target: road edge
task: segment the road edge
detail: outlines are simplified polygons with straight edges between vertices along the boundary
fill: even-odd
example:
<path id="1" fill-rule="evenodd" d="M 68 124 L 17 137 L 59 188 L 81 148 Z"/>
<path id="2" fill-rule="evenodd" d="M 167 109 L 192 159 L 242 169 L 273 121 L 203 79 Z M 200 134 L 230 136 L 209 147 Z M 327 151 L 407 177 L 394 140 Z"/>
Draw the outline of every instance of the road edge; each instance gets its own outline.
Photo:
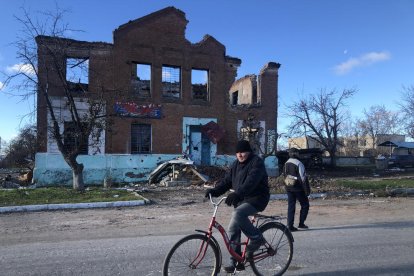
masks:
<path id="1" fill-rule="evenodd" d="M 124 201 L 102 202 L 80 203 L 74 203 L 52 204 L 32 205 L 12 206 L 4 207 L 0 207 L 0 213 L 28 212 L 35 211 L 47 211 L 56 210 L 77 209 L 100 208 L 129 207 L 145 205 L 150 203 L 150 200 L 146 199 L 141 200 Z"/>

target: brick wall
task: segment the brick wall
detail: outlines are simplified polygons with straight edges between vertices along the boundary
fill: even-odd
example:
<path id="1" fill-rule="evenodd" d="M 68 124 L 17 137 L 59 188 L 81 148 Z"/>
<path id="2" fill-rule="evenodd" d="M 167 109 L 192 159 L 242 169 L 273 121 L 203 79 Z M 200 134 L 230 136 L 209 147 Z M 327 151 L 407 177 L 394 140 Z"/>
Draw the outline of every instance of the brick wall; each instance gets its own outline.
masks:
<path id="1" fill-rule="evenodd" d="M 72 55 L 85 55 L 90 58 L 89 72 L 90 95 L 101 90 L 105 91 L 108 113 L 113 112 L 113 106 L 117 101 L 130 102 L 141 106 L 152 105 L 162 106 L 162 118 L 138 118 L 114 116 L 111 120 L 111 127 L 107 130 L 105 152 L 110 153 L 130 154 L 131 124 L 136 123 L 150 124 L 152 128 L 152 154 L 178 154 L 183 152 L 182 143 L 185 134 L 182 123 L 183 117 L 204 118 L 216 118 L 219 125 L 225 129 L 226 133 L 223 139 L 217 144 L 217 154 L 233 154 L 237 136 L 237 120 L 246 120 L 249 113 L 253 114 L 258 120 L 266 122 L 266 129 L 276 129 L 277 105 L 277 88 L 279 64 L 271 62 L 263 67 L 255 83 L 250 87 L 256 89 L 256 103 L 240 106 L 231 106 L 229 90 L 236 80 L 237 70 L 242 60 L 227 55 L 225 46 L 208 34 L 199 43 L 192 43 L 185 38 L 185 29 L 188 22 L 183 11 L 169 7 L 120 26 L 113 32 L 114 40 L 113 44 L 69 40 Z M 177 99 L 167 99 L 162 96 L 162 69 L 164 65 L 179 67 L 181 71 L 181 96 Z M 136 63 L 151 65 L 151 96 L 147 98 L 139 97 L 131 91 L 131 81 Z M 193 69 L 209 70 L 209 96 L 208 101 L 193 100 L 191 90 L 191 71 Z M 46 140 L 46 110 L 44 106 L 44 98 L 39 93 L 38 108 L 39 106 L 38 118 L 39 140 Z M 51 94 L 60 95 L 61 88 L 55 75 L 49 79 Z M 43 65 L 50 61 L 48 54 L 39 48 L 39 59 Z M 42 84 L 46 83 L 46 69 L 39 68 Z M 57 42 L 49 38 L 45 38 L 50 43 Z M 62 53 L 62 63 L 65 58 Z M 44 146 L 40 151 L 45 151 Z"/>

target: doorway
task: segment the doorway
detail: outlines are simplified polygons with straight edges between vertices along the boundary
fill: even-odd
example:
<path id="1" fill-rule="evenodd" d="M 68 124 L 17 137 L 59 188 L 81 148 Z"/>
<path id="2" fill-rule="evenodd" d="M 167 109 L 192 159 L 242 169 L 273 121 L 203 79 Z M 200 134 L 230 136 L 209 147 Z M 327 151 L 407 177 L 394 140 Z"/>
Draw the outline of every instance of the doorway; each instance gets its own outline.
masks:
<path id="1" fill-rule="evenodd" d="M 190 125 L 190 134 L 189 149 L 189 153 L 192 159 L 196 165 L 210 165 L 210 155 L 211 143 L 208 137 L 201 132 L 201 125 Z"/>

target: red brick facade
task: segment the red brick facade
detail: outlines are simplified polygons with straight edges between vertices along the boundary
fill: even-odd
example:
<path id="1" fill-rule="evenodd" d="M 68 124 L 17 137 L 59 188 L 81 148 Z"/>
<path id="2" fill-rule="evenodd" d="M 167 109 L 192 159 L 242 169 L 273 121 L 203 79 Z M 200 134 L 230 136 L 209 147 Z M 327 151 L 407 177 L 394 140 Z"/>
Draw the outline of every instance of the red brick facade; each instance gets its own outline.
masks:
<path id="1" fill-rule="evenodd" d="M 113 32 L 114 43 L 88 42 L 65 40 L 70 42 L 71 56 L 89 58 L 89 93 L 103 89 L 111 94 L 106 97 L 108 113 L 112 113 L 117 102 L 128 103 L 145 108 L 156 106 L 161 112 L 161 116 L 146 118 L 122 116 L 115 116 L 110 128 L 105 133 L 105 153 L 131 154 L 131 124 L 149 124 L 151 128 L 151 154 L 180 154 L 188 150 L 183 147 L 183 142 L 188 134 L 183 126 L 183 118 L 214 118 L 216 123 L 225 130 L 225 135 L 217 144 L 217 154 L 234 154 L 234 145 L 238 138 L 238 121 L 247 119 L 248 113 L 257 120 L 265 122 L 266 130 L 276 130 L 279 63 L 270 62 L 264 66 L 258 77 L 248 78 L 253 84 L 254 89 L 242 93 L 250 93 L 251 102 L 233 105 L 231 101 L 235 89 L 231 89 L 236 77 L 238 67 L 241 63 L 240 59 L 227 56 L 225 46 L 207 34 L 202 41 L 193 44 L 185 38 L 185 30 L 188 22 L 183 12 L 173 7 L 169 7 L 120 26 Z M 146 97 L 139 96 L 131 90 L 131 80 L 134 76 L 136 64 L 147 64 L 151 67 L 150 95 Z M 176 98 L 163 98 L 162 70 L 163 66 L 172 66 L 180 69 L 180 96 Z M 191 73 L 193 69 L 201 69 L 208 72 L 208 95 L 207 100 L 192 99 Z M 46 139 L 47 112 L 42 95 L 38 95 L 38 118 L 39 140 Z M 58 84 L 54 85 L 53 77 L 48 76 L 50 95 L 61 95 Z M 47 64 L 48 54 L 39 47 L 39 64 Z M 46 84 L 45 73 L 39 65 L 40 83 Z M 38 41 L 53 43 L 57 42 L 49 37 L 38 37 Z M 40 151 L 44 152 L 48 149 L 44 146 Z M 62 61 L 66 60 L 62 54 Z"/>

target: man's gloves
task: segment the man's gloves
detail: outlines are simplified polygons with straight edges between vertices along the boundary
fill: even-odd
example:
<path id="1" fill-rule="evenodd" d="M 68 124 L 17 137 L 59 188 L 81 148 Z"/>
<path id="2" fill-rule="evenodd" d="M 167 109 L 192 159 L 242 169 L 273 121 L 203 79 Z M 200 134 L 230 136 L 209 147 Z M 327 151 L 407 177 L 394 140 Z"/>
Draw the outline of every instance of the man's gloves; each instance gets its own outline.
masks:
<path id="1" fill-rule="evenodd" d="M 211 188 L 212 189 L 209 189 L 206 191 L 205 196 L 207 198 L 209 198 L 209 194 L 211 194 L 212 197 L 216 197 L 220 195 L 216 190 Z"/>
<path id="2" fill-rule="evenodd" d="M 232 204 L 235 208 L 236 207 L 238 203 L 239 203 L 241 199 L 238 195 L 237 193 L 233 192 L 229 194 L 226 199 L 225 202 L 228 206 L 232 206 Z"/>

